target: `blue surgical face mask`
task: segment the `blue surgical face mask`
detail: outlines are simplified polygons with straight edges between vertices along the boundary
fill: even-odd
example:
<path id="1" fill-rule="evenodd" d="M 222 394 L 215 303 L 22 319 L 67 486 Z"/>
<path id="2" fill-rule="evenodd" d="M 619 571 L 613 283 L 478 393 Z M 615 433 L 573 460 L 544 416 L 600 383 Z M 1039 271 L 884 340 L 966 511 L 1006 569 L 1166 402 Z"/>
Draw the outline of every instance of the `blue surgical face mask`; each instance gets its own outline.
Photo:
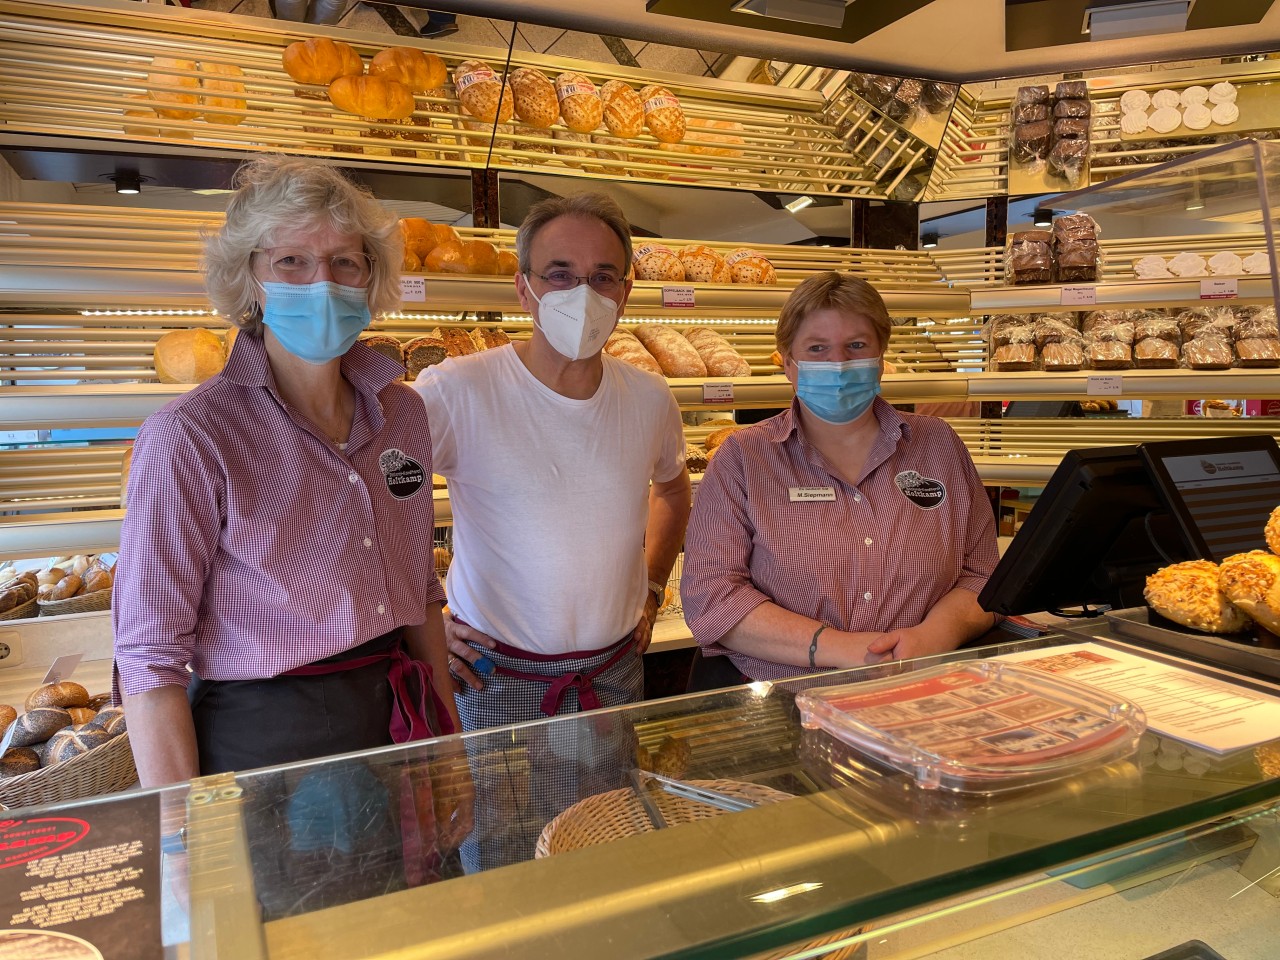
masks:
<path id="1" fill-rule="evenodd" d="M 366 289 L 346 286 L 327 281 L 306 284 L 293 284 L 278 282 L 266 282 L 262 284 L 265 294 L 263 321 L 287 352 L 311 364 L 322 364 L 344 355 L 371 321 Z"/>
<path id="2" fill-rule="evenodd" d="M 796 394 L 805 408 L 822 421 L 834 424 L 846 424 L 858 418 L 867 411 L 881 390 L 880 379 L 881 361 L 879 357 L 838 362 L 810 361 L 795 361 L 797 369 Z"/>

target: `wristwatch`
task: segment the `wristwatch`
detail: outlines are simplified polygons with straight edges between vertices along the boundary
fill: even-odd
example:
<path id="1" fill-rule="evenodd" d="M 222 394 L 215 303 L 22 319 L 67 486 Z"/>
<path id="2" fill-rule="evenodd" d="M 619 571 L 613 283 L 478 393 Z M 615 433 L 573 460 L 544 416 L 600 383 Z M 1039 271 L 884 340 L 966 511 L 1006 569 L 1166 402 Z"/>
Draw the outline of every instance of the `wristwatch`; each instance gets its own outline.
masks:
<path id="1" fill-rule="evenodd" d="M 648 580 L 648 591 L 653 594 L 657 602 L 659 608 L 661 608 L 666 598 L 666 585 L 660 584 L 653 580 Z"/>

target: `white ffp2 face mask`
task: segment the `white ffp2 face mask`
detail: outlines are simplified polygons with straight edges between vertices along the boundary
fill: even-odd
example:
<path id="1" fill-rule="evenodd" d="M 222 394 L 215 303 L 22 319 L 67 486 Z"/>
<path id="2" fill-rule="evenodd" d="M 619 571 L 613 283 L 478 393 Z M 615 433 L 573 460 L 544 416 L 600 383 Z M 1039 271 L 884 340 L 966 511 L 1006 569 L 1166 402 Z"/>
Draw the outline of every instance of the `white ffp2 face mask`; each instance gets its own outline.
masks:
<path id="1" fill-rule="evenodd" d="M 540 306 L 537 323 L 550 344 L 561 355 L 571 360 L 580 360 L 598 353 L 618 323 L 619 304 L 598 293 L 585 282 L 569 289 L 548 291 L 540 299 L 529 286 L 529 293 Z"/>

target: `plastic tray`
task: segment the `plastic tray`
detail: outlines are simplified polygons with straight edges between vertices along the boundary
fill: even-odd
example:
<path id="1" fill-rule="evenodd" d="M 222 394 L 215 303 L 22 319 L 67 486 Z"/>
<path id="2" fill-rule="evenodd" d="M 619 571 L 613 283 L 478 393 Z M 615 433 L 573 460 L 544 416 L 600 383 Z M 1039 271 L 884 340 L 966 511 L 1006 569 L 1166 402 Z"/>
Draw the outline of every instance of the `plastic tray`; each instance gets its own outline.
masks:
<path id="1" fill-rule="evenodd" d="M 811 689 L 796 696 L 803 727 L 825 731 L 877 761 L 909 775 L 918 787 L 974 794 L 992 794 L 1071 777 L 1133 754 L 1146 727 L 1145 715 L 1137 705 L 1094 688 L 1039 670 L 993 660 L 979 660 L 945 665 L 882 680 Z"/>

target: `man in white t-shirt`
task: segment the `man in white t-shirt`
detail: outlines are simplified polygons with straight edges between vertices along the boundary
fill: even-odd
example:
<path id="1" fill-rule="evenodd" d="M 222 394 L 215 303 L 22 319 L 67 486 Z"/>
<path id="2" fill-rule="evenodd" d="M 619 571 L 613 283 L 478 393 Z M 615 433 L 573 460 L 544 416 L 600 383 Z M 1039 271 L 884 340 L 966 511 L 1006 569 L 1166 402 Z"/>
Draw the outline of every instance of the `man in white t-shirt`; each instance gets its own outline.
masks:
<path id="1" fill-rule="evenodd" d="M 446 627 L 463 728 L 471 730 L 641 699 L 643 684 L 642 656 L 689 518 L 691 496 L 679 410 L 664 380 L 600 352 L 630 295 L 631 230 L 617 204 L 599 193 L 545 200 L 532 207 L 517 235 L 517 293 L 535 322 L 531 339 L 426 368 L 414 384 L 426 403 L 435 471 L 448 479 L 455 551 L 447 579 L 449 609 Z M 530 824 L 601 785 L 585 781 L 542 790 L 529 803 L 490 819 L 526 815 Z M 492 856 L 462 853 L 469 870 L 522 858 L 526 852 L 494 836 Z M 483 655 L 495 666 L 480 676 L 473 667 Z M 601 778 L 617 777 L 611 764 L 599 764 Z M 521 832 L 509 822 L 498 829 L 512 835 Z"/>

